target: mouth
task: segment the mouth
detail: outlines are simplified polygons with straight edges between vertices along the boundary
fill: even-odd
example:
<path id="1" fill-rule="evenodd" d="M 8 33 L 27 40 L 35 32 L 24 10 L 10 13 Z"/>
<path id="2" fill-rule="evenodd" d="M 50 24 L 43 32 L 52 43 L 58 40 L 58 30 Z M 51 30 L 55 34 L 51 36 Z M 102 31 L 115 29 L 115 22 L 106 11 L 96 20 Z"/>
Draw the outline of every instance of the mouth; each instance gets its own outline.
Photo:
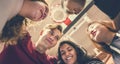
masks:
<path id="1" fill-rule="evenodd" d="M 67 58 L 65 59 L 68 60 L 69 60 L 73 57 L 69 57 Z"/>
<path id="2" fill-rule="evenodd" d="M 52 40 L 50 38 L 46 38 L 47 42 L 50 44 L 52 44 Z"/>
<path id="3" fill-rule="evenodd" d="M 94 36 L 95 36 L 97 31 L 93 30 L 92 32 L 91 30 L 91 34 Z"/>
<path id="4" fill-rule="evenodd" d="M 45 15 L 42 10 L 40 10 L 41 14 L 39 18 L 38 17 L 39 21 L 41 18 L 41 20 L 45 18 Z"/>
<path id="5" fill-rule="evenodd" d="M 38 14 L 38 12 L 34 13 L 33 17 L 35 20 L 39 20 L 39 21 L 45 18 L 46 18 L 47 14 L 48 13 L 46 13 L 41 10 L 40 11 L 41 15 Z"/>
<path id="6" fill-rule="evenodd" d="M 72 56 L 69 56 L 65 59 L 69 62 L 72 58 Z"/>
<path id="7" fill-rule="evenodd" d="M 42 14 L 40 18 L 39 19 L 41 18 L 44 19 L 46 18 L 49 11 L 50 10 L 46 7 L 45 6 L 45 10 L 44 13 L 41 9 L 40 11 Z"/>

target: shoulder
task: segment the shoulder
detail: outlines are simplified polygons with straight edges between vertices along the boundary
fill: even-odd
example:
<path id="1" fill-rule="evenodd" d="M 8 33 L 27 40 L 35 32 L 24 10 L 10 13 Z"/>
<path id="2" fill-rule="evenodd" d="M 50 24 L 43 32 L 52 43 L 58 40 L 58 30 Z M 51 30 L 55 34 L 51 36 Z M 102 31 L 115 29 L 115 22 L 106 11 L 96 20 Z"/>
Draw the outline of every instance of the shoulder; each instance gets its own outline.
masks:
<path id="1" fill-rule="evenodd" d="M 104 64 L 101 60 L 97 59 L 93 59 L 89 60 L 86 64 Z"/>

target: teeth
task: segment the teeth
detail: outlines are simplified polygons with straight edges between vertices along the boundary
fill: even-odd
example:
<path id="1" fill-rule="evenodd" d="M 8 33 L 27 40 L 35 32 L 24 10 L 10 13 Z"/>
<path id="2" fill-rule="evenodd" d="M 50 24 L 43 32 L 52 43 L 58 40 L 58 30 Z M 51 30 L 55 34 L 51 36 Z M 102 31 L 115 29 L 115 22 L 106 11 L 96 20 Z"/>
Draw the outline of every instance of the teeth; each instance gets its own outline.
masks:
<path id="1" fill-rule="evenodd" d="M 71 59 L 73 57 L 68 57 L 67 60 Z"/>

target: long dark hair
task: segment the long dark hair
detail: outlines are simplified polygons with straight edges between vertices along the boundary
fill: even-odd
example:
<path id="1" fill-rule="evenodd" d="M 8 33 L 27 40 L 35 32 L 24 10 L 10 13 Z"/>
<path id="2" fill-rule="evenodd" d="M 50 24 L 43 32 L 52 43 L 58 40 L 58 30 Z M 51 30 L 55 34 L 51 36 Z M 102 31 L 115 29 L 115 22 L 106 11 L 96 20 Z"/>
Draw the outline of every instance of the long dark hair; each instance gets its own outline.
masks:
<path id="1" fill-rule="evenodd" d="M 23 25 L 23 21 L 25 18 L 19 15 L 16 15 L 16 16 L 11 19 L 12 20 L 7 21 L 3 29 L 2 28 L 2 33 L 0 35 L 0 39 L 1 41 L 6 43 L 7 42 L 12 39 L 17 39 L 21 31 Z"/>
<path id="2" fill-rule="evenodd" d="M 49 4 L 44 0 L 31 0 L 34 1 L 40 1 L 46 4 L 47 5 Z"/>
<path id="3" fill-rule="evenodd" d="M 85 64 L 89 59 L 90 61 L 91 57 L 86 55 L 88 54 L 84 51 L 86 50 L 81 48 L 73 42 L 71 41 L 63 41 L 61 42 L 60 43 L 60 44 L 58 48 L 58 61 L 59 59 L 58 63 L 61 64 L 65 64 L 65 63 L 62 58 L 60 50 L 60 48 L 62 45 L 67 44 L 73 47 L 75 50 L 77 54 L 77 62 L 80 64 Z"/>

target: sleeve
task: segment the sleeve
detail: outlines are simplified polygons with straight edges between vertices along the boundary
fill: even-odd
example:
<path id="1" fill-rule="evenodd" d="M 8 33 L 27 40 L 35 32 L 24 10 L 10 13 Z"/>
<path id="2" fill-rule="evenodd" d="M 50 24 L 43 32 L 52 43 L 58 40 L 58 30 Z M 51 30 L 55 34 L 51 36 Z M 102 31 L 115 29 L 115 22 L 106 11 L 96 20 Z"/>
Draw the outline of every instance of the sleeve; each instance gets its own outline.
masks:
<path id="1" fill-rule="evenodd" d="M 101 60 L 97 59 L 93 59 L 89 61 L 85 64 L 104 64 Z"/>
<path id="2" fill-rule="evenodd" d="M 23 4 L 23 1 L 25 0 L 0 0 L 0 33 L 3 27 L 4 27 L 5 23 L 17 14 L 20 10 Z"/>
<path id="3" fill-rule="evenodd" d="M 58 58 L 54 56 L 50 56 L 48 55 L 50 62 L 55 63 L 53 64 L 57 64 L 58 59 L 56 59 Z"/>
<path id="4" fill-rule="evenodd" d="M 115 18 L 114 21 L 116 28 L 116 29 L 120 31 L 120 24 L 119 26 L 120 22 L 120 10 L 119 13 Z"/>

